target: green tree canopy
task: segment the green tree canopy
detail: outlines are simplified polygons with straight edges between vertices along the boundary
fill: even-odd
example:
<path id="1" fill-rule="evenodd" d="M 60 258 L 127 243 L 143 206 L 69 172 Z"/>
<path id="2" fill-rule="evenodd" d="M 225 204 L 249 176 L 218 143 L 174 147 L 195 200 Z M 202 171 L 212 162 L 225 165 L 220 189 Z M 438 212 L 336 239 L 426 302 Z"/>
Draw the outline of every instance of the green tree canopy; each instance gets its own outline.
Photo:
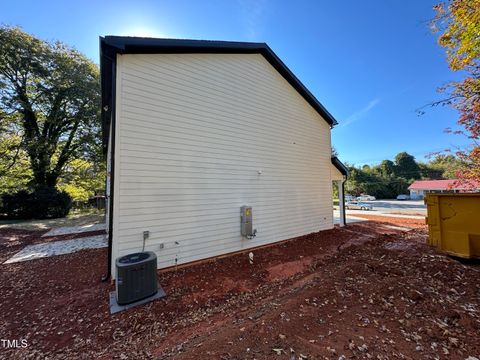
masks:
<path id="1" fill-rule="evenodd" d="M 431 162 L 425 163 L 417 163 L 413 157 L 407 153 L 401 152 L 395 158 L 395 162 L 388 160 L 383 160 L 379 165 L 371 166 L 348 166 L 350 173 L 345 186 L 347 193 L 353 195 L 367 194 L 372 195 L 378 198 L 394 198 L 400 194 L 408 194 L 408 187 L 415 179 L 434 179 L 453 178 L 451 177 L 461 160 L 452 155 L 437 155 Z"/>
<path id="2" fill-rule="evenodd" d="M 59 179 L 57 187 L 61 190 L 63 190 L 69 194 L 74 201 L 86 201 L 92 196 L 103 192 L 105 185 L 105 163 L 98 164 L 84 159 L 74 159 L 65 166 L 64 171 Z"/>
<path id="3" fill-rule="evenodd" d="M 396 176 L 401 177 L 405 179 L 420 179 L 421 177 L 420 169 L 413 156 L 405 152 L 401 152 L 395 156 L 395 163 L 394 172 Z"/>
<path id="4" fill-rule="evenodd" d="M 32 174 L 29 165 L 28 157 L 25 152 L 21 147 L 22 137 L 19 130 L 13 124 L 13 120 L 6 116 L 3 116 L 0 120 L 0 195 L 3 193 L 13 192 L 27 188 L 32 178 Z"/>
<path id="5" fill-rule="evenodd" d="M 33 179 L 32 186 L 55 187 L 58 179 L 67 163 L 74 157 L 85 157 L 93 151 L 97 151 L 97 146 L 100 142 L 100 124 L 99 115 L 100 99 L 99 74 L 98 67 L 78 51 L 60 42 L 51 43 L 40 40 L 16 27 L 2 26 L 0 30 L 0 115 L 4 118 L 12 119 L 7 128 L 16 130 L 20 140 L 16 146 L 28 156 Z"/>
<path id="6" fill-rule="evenodd" d="M 440 177 L 447 179 L 455 179 L 457 173 L 464 165 L 462 161 L 458 158 L 451 154 L 438 154 L 427 164 L 428 168 L 441 173 Z"/>
<path id="7" fill-rule="evenodd" d="M 395 169 L 395 165 L 393 161 L 389 160 L 383 160 L 380 164 L 378 168 L 379 168 L 379 171 L 382 176 L 386 177 L 394 175 Z"/>

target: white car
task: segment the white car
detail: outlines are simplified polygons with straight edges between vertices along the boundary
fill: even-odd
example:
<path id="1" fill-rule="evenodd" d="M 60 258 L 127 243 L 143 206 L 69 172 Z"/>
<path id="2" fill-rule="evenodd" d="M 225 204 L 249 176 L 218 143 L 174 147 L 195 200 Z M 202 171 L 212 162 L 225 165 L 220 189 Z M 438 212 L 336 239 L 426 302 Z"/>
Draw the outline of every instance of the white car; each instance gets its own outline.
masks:
<path id="1" fill-rule="evenodd" d="M 377 199 L 373 196 L 369 195 L 362 195 L 356 198 L 357 201 L 373 201 Z"/>
<path id="2" fill-rule="evenodd" d="M 345 195 L 345 201 L 353 201 L 355 200 L 354 196 L 350 195 Z"/>
<path id="3" fill-rule="evenodd" d="M 350 201 L 345 204 L 346 209 L 368 210 L 373 210 L 373 208 L 372 204 L 360 202 L 361 201 Z"/>

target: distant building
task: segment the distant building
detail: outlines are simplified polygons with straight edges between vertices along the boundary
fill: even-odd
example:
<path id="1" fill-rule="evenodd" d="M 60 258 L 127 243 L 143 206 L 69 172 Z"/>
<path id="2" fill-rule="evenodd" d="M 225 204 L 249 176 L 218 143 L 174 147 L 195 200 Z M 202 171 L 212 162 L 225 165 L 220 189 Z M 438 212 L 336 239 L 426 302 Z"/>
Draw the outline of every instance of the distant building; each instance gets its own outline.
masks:
<path id="1" fill-rule="evenodd" d="M 475 183 L 463 184 L 456 180 L 418 180 L 409 185 L 410 197 L 412 199 L 423 199 L 426 193 L 451 192 L 455 193 L 460 192 L 472 191 L 473 190 L 480 191 L 480 183 Z"/>

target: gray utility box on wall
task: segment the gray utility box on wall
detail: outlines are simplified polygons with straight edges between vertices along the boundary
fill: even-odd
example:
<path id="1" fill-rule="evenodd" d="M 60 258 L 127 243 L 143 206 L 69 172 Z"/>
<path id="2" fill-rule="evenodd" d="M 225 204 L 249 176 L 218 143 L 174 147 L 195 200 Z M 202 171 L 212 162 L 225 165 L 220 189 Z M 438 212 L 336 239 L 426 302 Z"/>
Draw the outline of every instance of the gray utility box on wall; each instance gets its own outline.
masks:
<path id="1" fill-rule="evenodd" d="M 252 216 L 252 207 L 248 206 L 242 206 L 241 209 L 241 232 L 242 236 L 247 237 L 254 236 L 255 234 L 253 229 Z"/>
<path id="2" fill-rule="evenodd" d="M 158 289 L 157 276 L 157 258 L 155 252 L 140 252 L 127 255 L 116 259 L 116 295 L 117 303 L 121 305 L 129 304 L 157 294 Z"/>

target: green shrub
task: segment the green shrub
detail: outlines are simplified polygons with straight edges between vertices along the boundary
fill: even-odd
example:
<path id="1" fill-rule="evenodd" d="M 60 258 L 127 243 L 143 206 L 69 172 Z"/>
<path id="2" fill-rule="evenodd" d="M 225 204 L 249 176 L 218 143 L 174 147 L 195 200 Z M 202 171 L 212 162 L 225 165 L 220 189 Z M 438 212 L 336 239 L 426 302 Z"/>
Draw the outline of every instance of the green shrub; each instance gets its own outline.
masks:
<path id="1" fill-rule="evenodd" d="M 69 212 L 72 205 L 72 201 L 70 197 L 66 192 L 51 188 L 38 188 L 32 192 L 28 192 L 23 190 L 13 194 L 8 194 L 3 196 L 3 213 L 4 211 L 9 219 L 41 219 L 65 217 Z"/>
<path id="2" fill-rule="evenodd" d="M 27 190 L 21 190 L 12 194 L 3 194 L 2 199 L 3 207 L 2 212 L 6 213 L 8 219 L 21 219 L 28 218 L 27 214 L 30 212 L 29 207 L 31 195 Z"/>

